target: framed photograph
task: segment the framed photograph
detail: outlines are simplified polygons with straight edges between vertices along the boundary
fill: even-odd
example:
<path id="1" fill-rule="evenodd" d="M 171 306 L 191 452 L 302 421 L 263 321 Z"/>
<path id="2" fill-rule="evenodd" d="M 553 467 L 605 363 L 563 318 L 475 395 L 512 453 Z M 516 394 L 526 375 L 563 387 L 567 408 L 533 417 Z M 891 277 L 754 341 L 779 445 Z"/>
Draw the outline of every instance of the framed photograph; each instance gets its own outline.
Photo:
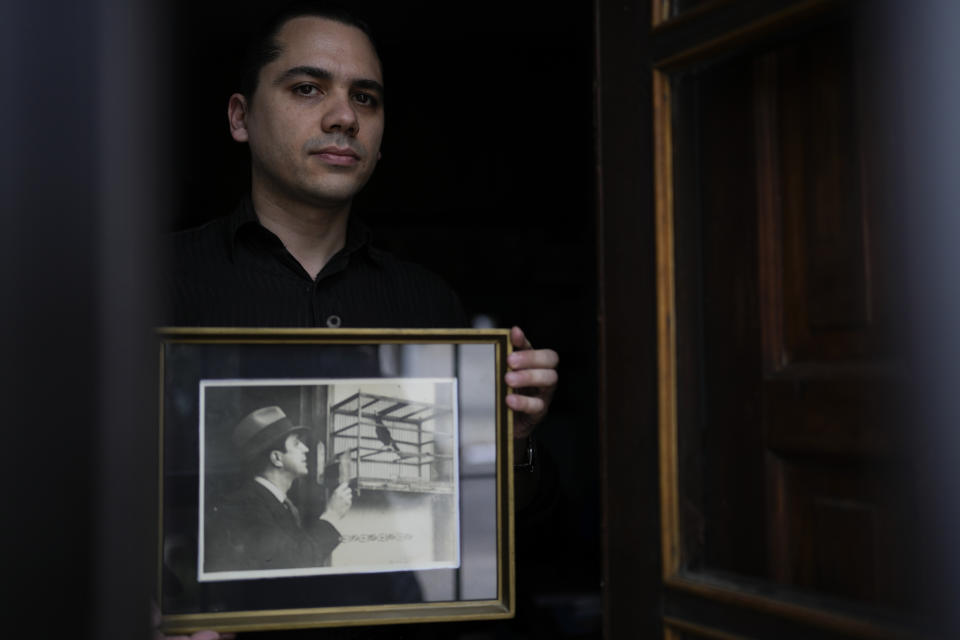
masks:
<path id="1" fill-rule="evenodd" d="M 160 329 L 160 518 L 157 595 L 165 633 L 186 633 L 204 629 L 230 631 L 511 617 L 514 611 L 512 421 L 504 401 L 506 360 L 511 348 L 508 330 L 165 329 Z"/>

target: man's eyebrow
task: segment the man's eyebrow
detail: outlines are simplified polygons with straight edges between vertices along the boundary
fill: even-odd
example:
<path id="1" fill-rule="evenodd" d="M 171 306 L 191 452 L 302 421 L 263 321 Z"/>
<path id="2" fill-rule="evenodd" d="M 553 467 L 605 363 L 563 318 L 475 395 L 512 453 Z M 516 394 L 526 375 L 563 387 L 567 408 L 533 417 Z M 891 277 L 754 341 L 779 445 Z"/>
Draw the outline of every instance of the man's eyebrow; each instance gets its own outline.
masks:
<path id="1" fill-rule="evenodd" d="M 328 80 L 332 78 L 332 74 L 328 71 L 319 67 L 307 66 L 297 66 L 287 70 L 275 80 L 275 84 L 282 84 L 295 77 L 304 75 L 323 80 Z"/>
<path id="2" fill-rule="evenodd" d="M 382 95 L 384 94 L 384 87 L 378 82 L 371 79 L 356 79 L 351 83 L 355 88 L 370 90 L 378 93 Z"/>
<path id="3" fill-rule="evenodd" d="M 315 78 L 319 80 L 330 80 L 334 77 L 331 72 L 325 69 L 318 67 L 304 65 L 291 68 L 287 70 L 276 79 L 275 84 L 282 84 L 295 77 L 304 75 Z M 384 90 L 382 84 L 372 79 L 359 78 L 351 81 L 351 86 L 362 89 L 371 90 L 383 94 Z"/>

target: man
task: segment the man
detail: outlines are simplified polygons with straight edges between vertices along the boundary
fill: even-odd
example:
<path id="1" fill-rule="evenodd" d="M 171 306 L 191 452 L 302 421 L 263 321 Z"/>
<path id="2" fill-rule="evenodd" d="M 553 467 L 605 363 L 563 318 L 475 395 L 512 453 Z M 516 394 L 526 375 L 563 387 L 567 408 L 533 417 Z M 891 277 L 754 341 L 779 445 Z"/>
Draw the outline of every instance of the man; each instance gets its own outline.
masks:
<path id="1" fill-rule="evenodd" d="M 249 59 L 242 91 L 229 97 L 228 118 L 232 138 L 249 146 L 251 159 L 251 194 L 232 215 L 177 235 L 174 245 L 171 324 L 193 326 L 463 327 L 467 324 L 456 295 L 435 275 L 415 265 L 397 260 L 369 245 L 367 230 L 349 215 L 353 198 L 369 178 L 378 160 L 384 127 L 384 87 L 379 57 L 362 24 L 344 13 L 314 10 L 294 10 L 280 17 Z M 509 357 L 506 384 L 526 392 L 507 395 L 507 405 L 517 412 L 515 438 L 526 439 L 546 412 L 556 381 L 557 354 L 550 349 L 534 350 L 522 331 L 514 326 L 511 339 L 518 350 Z"/>
<path id="2" fill-rule="evenodd" d="M 336 525 L 350 509 L 352 497 L 350 488 L 344 483 L 333 491 L 324 511 L 315 522 L 304 522 L 298 507 L 286 496 L 294 482 L 308 474 L 307 457 L 308 447 L 301 438 L 308 429 L 294 426 L 278 406 L 270 406 L 253 411 L 236 426 L 233 433 L 233 443 L 242 459 L 249 465 L 253 473 L 239 489 L 213 508 L 207 520 L 204 569 L 209 572 L 328 566 L 332 550 L 341 542 Z"/>
<path id="3" fill-rule="evenodd" d="M 290 10 L 269 25 L 262 40 L 252 47 L 240 93 L 233 94 L 228 101 L 228 122 L 233 139 L 249 146 L 251 162 L 251 195 L 231 215 L 175 237 L 172 267 L 170 325 L 193 326 L 440 328 L 468 326 L 457 296 L 440 278 L 421 267 L 398 260 L 370 246 L 366 229 L 350 215 L 353 198 L 369 179 L 379 158 L 384 126 L 384 83 L 380 60 L 365 25 L 347 14 L 323 9 L 304 8 Z M 532 453 L 527 439 L 546 412 L 557 380 L 557 353 L 548 349 L 533 349 L 522 330 L 514 326 L 510 336 L 516 351 L 509 357 L 506 384 L 522 392 L 507 395 L 506 402 L 515 412 L 514 431 L 519 463 Z M 523 480 L 517 486 L 520 504 L 524 502 Z"/>

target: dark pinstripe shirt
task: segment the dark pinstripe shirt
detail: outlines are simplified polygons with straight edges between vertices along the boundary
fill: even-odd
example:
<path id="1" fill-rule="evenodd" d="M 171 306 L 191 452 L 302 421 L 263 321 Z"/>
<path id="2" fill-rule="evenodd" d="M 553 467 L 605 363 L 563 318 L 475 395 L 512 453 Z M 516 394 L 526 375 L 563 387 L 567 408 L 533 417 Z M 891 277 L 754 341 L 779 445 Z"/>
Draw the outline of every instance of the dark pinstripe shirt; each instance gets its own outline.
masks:
<path id="1" fill-rule="evenodd" d="M 351 218 L 344 248 L 336 254 L 314 281 L 283 245 L 279 238 L 260 224 L 247 197 L 231 215 L 211 221 L 204 226 L 173 234 L 167 286 L 169 297 L 163 324 L 174 326 L 290 327 L 452 328 L 469 326 L 457 295 L 442 279 L 422 267 L 398 259 L 369 245 L 369 230 L 360 222 Z"/>

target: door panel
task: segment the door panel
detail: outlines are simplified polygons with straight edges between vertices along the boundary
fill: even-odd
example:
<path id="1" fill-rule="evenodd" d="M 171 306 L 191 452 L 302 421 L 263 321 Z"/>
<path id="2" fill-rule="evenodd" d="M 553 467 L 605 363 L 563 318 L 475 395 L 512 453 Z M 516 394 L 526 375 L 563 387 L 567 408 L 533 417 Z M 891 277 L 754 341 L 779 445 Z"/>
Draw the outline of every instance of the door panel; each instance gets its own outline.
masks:
<path id="1" fill-rule="evenodd" d="M 908 585 L 918 580 L 913 519 L 917 494 L 911 482 L 910 432 L 903 407 L 904 376 L 891 321 L 903 297 L 889 276 L 904 267 L 896 263 L 899 221 L 885 208 L 872 206 L 873 159 L 867 151 L 871 106 L 862 99 L 862 64 L 858 46 L 858 13 L 853 3 L 797 2 L 774 13 L 760 13 L 719 37 L 710 22 L 711 12 L 751 3 L 704 5 L 683 21 L 689 39 L 691 22 L 703 21 L 704 41 L 662 54 L 654 79 L 654 121 L 659 123 L 656 160 L 659 287 L 660 420 L 665 601 L 684 589 L 715 603 L 718 623 L 706 624 L 707 605 L 693 605 L 666 627 L 683 634 L 677 619 L 722 633 L 738 632 L 724 609 L 753 608 L 771 616 L 748 636 L 781 637 L 780 620 L 807 625 L 826 635 L 884 637 L 905 633 L 920 604 Z M 654 29 L 655 36 L 672 25 L 669 19 Z"/>

